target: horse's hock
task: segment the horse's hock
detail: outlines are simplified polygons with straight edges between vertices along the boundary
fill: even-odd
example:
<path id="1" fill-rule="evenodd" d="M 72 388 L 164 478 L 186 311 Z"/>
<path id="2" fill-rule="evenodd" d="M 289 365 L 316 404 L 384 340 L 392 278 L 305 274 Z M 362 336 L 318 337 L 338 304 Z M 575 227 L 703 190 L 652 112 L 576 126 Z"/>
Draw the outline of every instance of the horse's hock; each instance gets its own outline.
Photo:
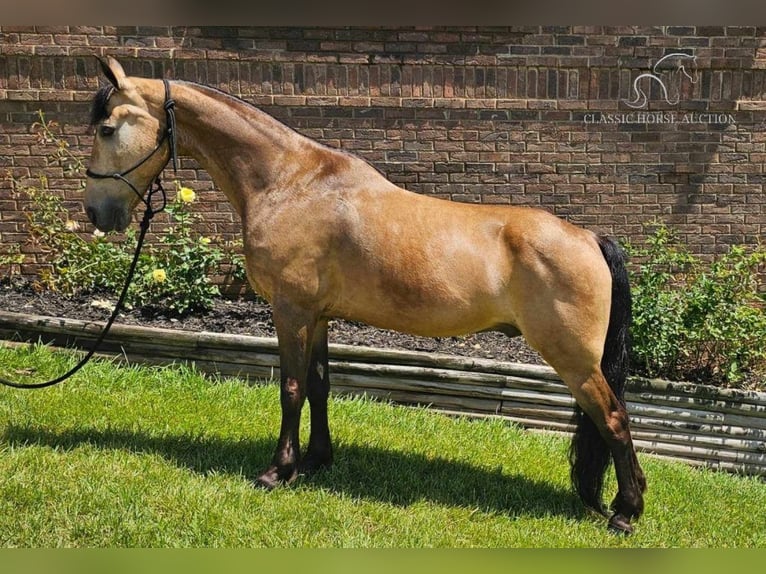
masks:
<path id="1" fill-rule="evenodd" d="M 439 411 L 479 417 L 498 416 L 531 429 L 571 432 L 572 398 L 551 368 L 418 352 L 388 350 L 342 345 L 330 345 L 330 362 L 334 393 L 365 395 L 404 404 L 426 405 Z M 686 383 L 630 378 L 626 394 L 635 444 L 639 451 L 696 465 L 742 474 L 766 476 L 766 393 L 717 388 Z M 272 379 L 280 373 L 276 339 L 226 334 L 188 332 L 116 324 L 107 338 L 103 352 L 108 356 L 143 364 L 168 364 L 190 361 L 202 372 L 241 377 L 252 382 Z M 58 346 L 86 349 L 94 342 L 101 328 L 101 323 L 12 313 L 0 310 L 0 337 L 9 342 L 40 341 Z"/>

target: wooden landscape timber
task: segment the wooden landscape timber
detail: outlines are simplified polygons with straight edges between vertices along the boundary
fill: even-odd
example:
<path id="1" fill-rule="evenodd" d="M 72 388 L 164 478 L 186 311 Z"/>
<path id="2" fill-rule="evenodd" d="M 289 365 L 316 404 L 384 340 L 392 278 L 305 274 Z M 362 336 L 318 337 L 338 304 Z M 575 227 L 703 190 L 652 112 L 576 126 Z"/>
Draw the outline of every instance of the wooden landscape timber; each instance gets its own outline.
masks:
<path id="1" fill-rule="evenodd" d="M 399 403 L 424 405 L 443 412 L 483 417 L 498 416 L 528 428 L 570 433 L 574 401 L 551 367 L 419 352 L 330 344 L 330 363 L 334 393 L 370 396 Z M 636 447 L 643 452 L 736 473 L 766 476 L 766 393 L 633 377 L 628 382 L 626 397 Z M 252 382 L 279 377 L 279 357 L 275 338 L 151 328 L 115 323 L 100 352 L 132 363 L 167 364 L 192 361 L 201 372 L 242 378 Z M 102 329 L 99 322 L 31 315 L 0 311 L 0 338 L 10 342 L 40 342 L 66 348 L 88 349 Z"/>

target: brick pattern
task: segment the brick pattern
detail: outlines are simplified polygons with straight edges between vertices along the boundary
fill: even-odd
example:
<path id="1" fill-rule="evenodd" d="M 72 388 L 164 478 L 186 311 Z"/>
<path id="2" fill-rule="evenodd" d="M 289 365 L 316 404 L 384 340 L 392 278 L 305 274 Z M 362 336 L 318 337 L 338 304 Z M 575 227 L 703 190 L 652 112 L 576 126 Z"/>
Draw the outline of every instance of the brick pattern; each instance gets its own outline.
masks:
<path id="1" fill-rule="evenodd" d="M 731 243 L 758 243 L 766 229 L 764 190 L 766 153 L 766 27 L 718 26 L 620 27 L 608 26 L 569 26 L 385 28 L 167 27 L 0 26 L 0 168 L 23 180 L 44 173 L 82 221 L 78 180 L 65 176 L 61 167 L 45 164 L 45 150 L 30 130 L 40 108 L 57 123 L 71 147 L 87 155 L 92 139 L 86 125 L 89 102 L 101 79 L 93 54 L 116 56 L 131 74 L 199 81 L 242 96 L 309 137 L 363 156 L 395 182 L 411 190 L 465 202 L 501 203 L 542 207 L 577 224 L 639 243 L 657 219 L 672 225 L 696 253 L 715 254 Z M 230 238 L 239 234 L 239 222 L 221 194 L 201 193 L 205 232 Z M 10 181 L 0 180 L 0 237 L 3 243 L 25 241 L 18 202 L 9 192 Z M 183 159 L 180 180 L 201 192 L 215 186 L 193 160 Z M 667 103 L 657 82 L 639 78 L 669 54 L 693 54 L 657 72 L 670 92 Z M 648 94 L 648 106 L 635 110 L 626 103 L 637 98 L 636 86 Z M 34 252 L 24 272 L 35 271 Z"/>

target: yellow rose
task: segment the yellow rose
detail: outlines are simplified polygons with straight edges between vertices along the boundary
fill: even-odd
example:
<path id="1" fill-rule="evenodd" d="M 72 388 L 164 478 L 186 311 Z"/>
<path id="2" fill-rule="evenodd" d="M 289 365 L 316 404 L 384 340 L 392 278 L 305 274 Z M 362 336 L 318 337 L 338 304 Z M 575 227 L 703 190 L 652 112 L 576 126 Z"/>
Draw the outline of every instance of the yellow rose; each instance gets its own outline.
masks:
<path id="1" fill-rule="evenodd" d="M 160 283 L 164 282 L 165 281 L 167 277 L 166 272 L 162 269 L 155 269 L 152 273 L 152 277 L 155 282 Z"/>
<path id="2" fill-rule="evenodd" d="M 192 203 L 196 198 L 196 193 L 191 188 L 185 187 L 181 187 L 178 192 L 178 195 L 182 202 L 187 203 Z"/>
<path id="3" fill-rule="evenodd" d="M 199 242 L 204 245 L 208 245 L 211 243 L 211 239 L 206 237 L 200 237 Z"/>

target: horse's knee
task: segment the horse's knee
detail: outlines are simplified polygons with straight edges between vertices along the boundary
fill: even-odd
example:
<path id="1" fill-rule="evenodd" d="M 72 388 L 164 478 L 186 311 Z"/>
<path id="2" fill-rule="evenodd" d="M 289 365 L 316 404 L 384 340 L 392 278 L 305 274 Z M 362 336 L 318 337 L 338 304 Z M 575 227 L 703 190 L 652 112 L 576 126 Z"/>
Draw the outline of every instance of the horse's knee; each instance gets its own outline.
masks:
<path id="1" fill-rule="evenodd" d="M 294 400 L 299 397 L 301 386 L 297 378 L 291 377 L 286 377 L 283 387 L 283 392 L 285 393 L 287 400 Z"/>
<path id="2" fill-rule="evenodd" d="M 307 397 L 312 406 L 316 404 L 327 402 L 330 388 L 329 381 L 325 376 L 310 376 L 307 385 Z"/>
<path id="3" fill-rule="evenodd" d="M 283 408 L 292 411 L 299 411 L 301 408 L 305 399 L 306 393 L 305 384 L 301 385 L 297 378 L 292 377 L 288 377 L 281 383 L 280 398 Z"/>

